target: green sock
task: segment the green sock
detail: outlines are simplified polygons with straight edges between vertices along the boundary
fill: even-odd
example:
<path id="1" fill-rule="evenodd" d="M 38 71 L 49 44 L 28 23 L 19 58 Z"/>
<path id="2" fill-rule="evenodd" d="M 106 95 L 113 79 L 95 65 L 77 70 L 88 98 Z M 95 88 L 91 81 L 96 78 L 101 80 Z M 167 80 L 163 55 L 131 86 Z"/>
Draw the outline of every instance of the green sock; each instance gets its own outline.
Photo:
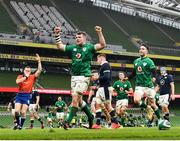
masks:
<path id="1" fill-rule="evenodd" d="M 160 119 L 160 110 L 158 109 L 155 111 L 154 111 L 158 119 Z"/>
<path id="2" fill-rule="evenodd" d="M 146 109 L 147 107 L 147 103 L 146 105 L 144 100 L 142 100 L 140 104 L 140 108 L 141 107 Z"/>
<path id="3" fill-rule="evenodd" d="M 124 126 L 125 126 L 125 117 L 121 117 L 121 125 Z"/>
<path id="4" fill-rule="evenodd" d="M 87 107 L 87 103 L 82 109 L 88 117 L 89 118 L 91 118 L 93 116 L 88 106 Z"/>
<path id="5" fill-rule="evenodd" d="M 66 120 L 68 124 L 69 123 L 70 123 L 75 115 L 77 114 L 75 113 L 79 110 L 78 109 L 77 107 L 71 107 L 70 110 L 69 115 Z"/>

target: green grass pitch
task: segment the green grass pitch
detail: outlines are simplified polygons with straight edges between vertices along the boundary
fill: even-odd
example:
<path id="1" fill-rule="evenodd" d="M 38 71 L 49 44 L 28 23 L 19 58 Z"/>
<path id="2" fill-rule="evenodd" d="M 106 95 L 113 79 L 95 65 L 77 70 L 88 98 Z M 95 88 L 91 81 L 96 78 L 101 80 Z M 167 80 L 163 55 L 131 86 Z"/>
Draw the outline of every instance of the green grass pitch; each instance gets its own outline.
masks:
<path id="1" fill-rule="evenodd" d="M 151 128 L 143 127 L 129 127 L 131 128 L 125 127 L 127 128 L 117 129 L 100 129 L 96 130 L 92 129 L 87 129 L 81 128 L 65 130 L 60 128 L 52 129 L 47 128 L 43 129 L 36 128 L 31 130 L 29 129 L 18 130 L 8 129 L 0 129 L 0 139 L 3 140 L 54 140 L 70 140 L 74 139 L 79 140 L 118 140 L 118 139 L 123 140 L 125 139 L 130 140 L 136 139 L 141 140 L 162 140 L 160 139 L 167 140 L 180 140 L 180 127 L 173 127 L 169 130 L 159 130 L 155 127 Z"/>

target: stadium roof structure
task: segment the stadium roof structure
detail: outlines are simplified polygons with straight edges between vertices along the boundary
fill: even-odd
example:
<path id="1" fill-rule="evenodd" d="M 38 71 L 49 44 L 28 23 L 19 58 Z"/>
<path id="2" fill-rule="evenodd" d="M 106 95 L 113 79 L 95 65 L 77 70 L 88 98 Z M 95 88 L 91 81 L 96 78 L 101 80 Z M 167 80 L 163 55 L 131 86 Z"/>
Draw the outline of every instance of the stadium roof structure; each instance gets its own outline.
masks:
<path id="1" fill-rule="evenodd" d="M 149 2 L 150 3 L 144 2 L 143 2 L 136 0 L 120 0 L 123 2 L 131 4 L 131 6 L 134 6 L 139 8 L 144 9 L 155 12 L 161 13 L 167 15 L 178 17 L 180 17 L 180 12 L 179 14 L 180 8 L 176 7 L 176 8 L 174 7 L 175 5 L 180 6 L 180 5 L 177 1 L 175 4 L 172 0 L 171 1 L 167 0 L 148 0 Z M 175 11 L 175 9 L 177 10 L 179 11 Z"/>
<path id="2" fill-rule="evenodd" d="M 97 3 L 101 1 L 105 2 L 104 3 L 104 4 L 107 3 L 110 5 L 114 4 L 117 5 L 117 4 L 121 7 L 125 7 L 133 9 L 134 12 L 132 13 L 136 13 L 138 11 L 146 11 L 146 13 L 150 13 L 161 16 L 165 18 L 170 19 L 171 23 L 172 24 L 167 24 L 165 25 L 171 26 L 176 28 L 176 27 L 171 25 L 175 23 L 176 21 L 178 25 L 180 22 L 178 18 L 180 17 L 180 2 L 175 0 L 90 0 L 94 3 Z M 162 22 L 161 24 L 163 24 Z"/>

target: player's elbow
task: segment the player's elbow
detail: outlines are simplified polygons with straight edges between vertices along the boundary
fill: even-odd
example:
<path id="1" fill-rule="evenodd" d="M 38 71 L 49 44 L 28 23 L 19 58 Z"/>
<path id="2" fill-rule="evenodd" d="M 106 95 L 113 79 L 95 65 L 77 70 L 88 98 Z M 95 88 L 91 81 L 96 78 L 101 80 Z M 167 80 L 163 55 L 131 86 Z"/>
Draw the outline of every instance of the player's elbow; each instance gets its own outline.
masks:
<path id="1" fill-rule="evenodd" d="M 38 68 L 38 71 L 41 72 L 42 72 L 42 67 Z"/>
<path id="2" fill-rule="evenodd" d="M 106 42 L 102 42 L 104 43 L 100 43 L 102 49 L 106 47 Z"/>

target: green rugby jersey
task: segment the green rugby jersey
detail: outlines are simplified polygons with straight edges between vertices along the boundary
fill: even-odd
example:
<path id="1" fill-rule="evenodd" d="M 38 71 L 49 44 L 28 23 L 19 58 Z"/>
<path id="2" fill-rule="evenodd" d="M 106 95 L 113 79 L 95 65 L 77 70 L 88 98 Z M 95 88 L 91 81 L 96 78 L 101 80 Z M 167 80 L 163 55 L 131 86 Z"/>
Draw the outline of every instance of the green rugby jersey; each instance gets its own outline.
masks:
<path id="1" fill-rule="evenodd" d="M 135 79 L 136 86 L 148 87 L 150 88 L 154 87 L 152 80 L 152 74 L 151 74 L 153 69 L 157 68 L 156 67 L 154 63 L 150 58 L 146 57 L 141 57 L 137 59 L 136 59 L 133 64 L 134 64 L 134 70 L 136 74 L 136 81 Z"/>
<path id="2" fill-rule="evenodd" d="M 56 107 L 60 107 L 57 109 L 57 112 L 64 112 L 64 109 L 66 105 L 66 104 L 63 100 L 61 101 L 57 101 L 55 104 Z"/>
<path id="3" fill-rule="evenodd" d="M 116 91 L 118 94 L 116 98 L 116 100 L 127 99 L 128 99 L 128 94 L 124 91 L 127 90 L 128 91 L 131 87 L 132 89 L 131 83 L 128 81 L 123 82 L 119 80 L 114 83 L 113 87 Z"/>
<path id="4" fill-rule="evenodd" d="M 71 69 L 73 77 L 74 76 L 90 76 L 91 74 L 91 63 L 93 56 L 95 53 L 95 46 L 93 44 L 87 43 L 85 44 L 81 47 L 77 45 L 67 45 L 65 48 L 65 52 L 67 52 L 71 58 L 72 60 L 72 64 Z"/>

